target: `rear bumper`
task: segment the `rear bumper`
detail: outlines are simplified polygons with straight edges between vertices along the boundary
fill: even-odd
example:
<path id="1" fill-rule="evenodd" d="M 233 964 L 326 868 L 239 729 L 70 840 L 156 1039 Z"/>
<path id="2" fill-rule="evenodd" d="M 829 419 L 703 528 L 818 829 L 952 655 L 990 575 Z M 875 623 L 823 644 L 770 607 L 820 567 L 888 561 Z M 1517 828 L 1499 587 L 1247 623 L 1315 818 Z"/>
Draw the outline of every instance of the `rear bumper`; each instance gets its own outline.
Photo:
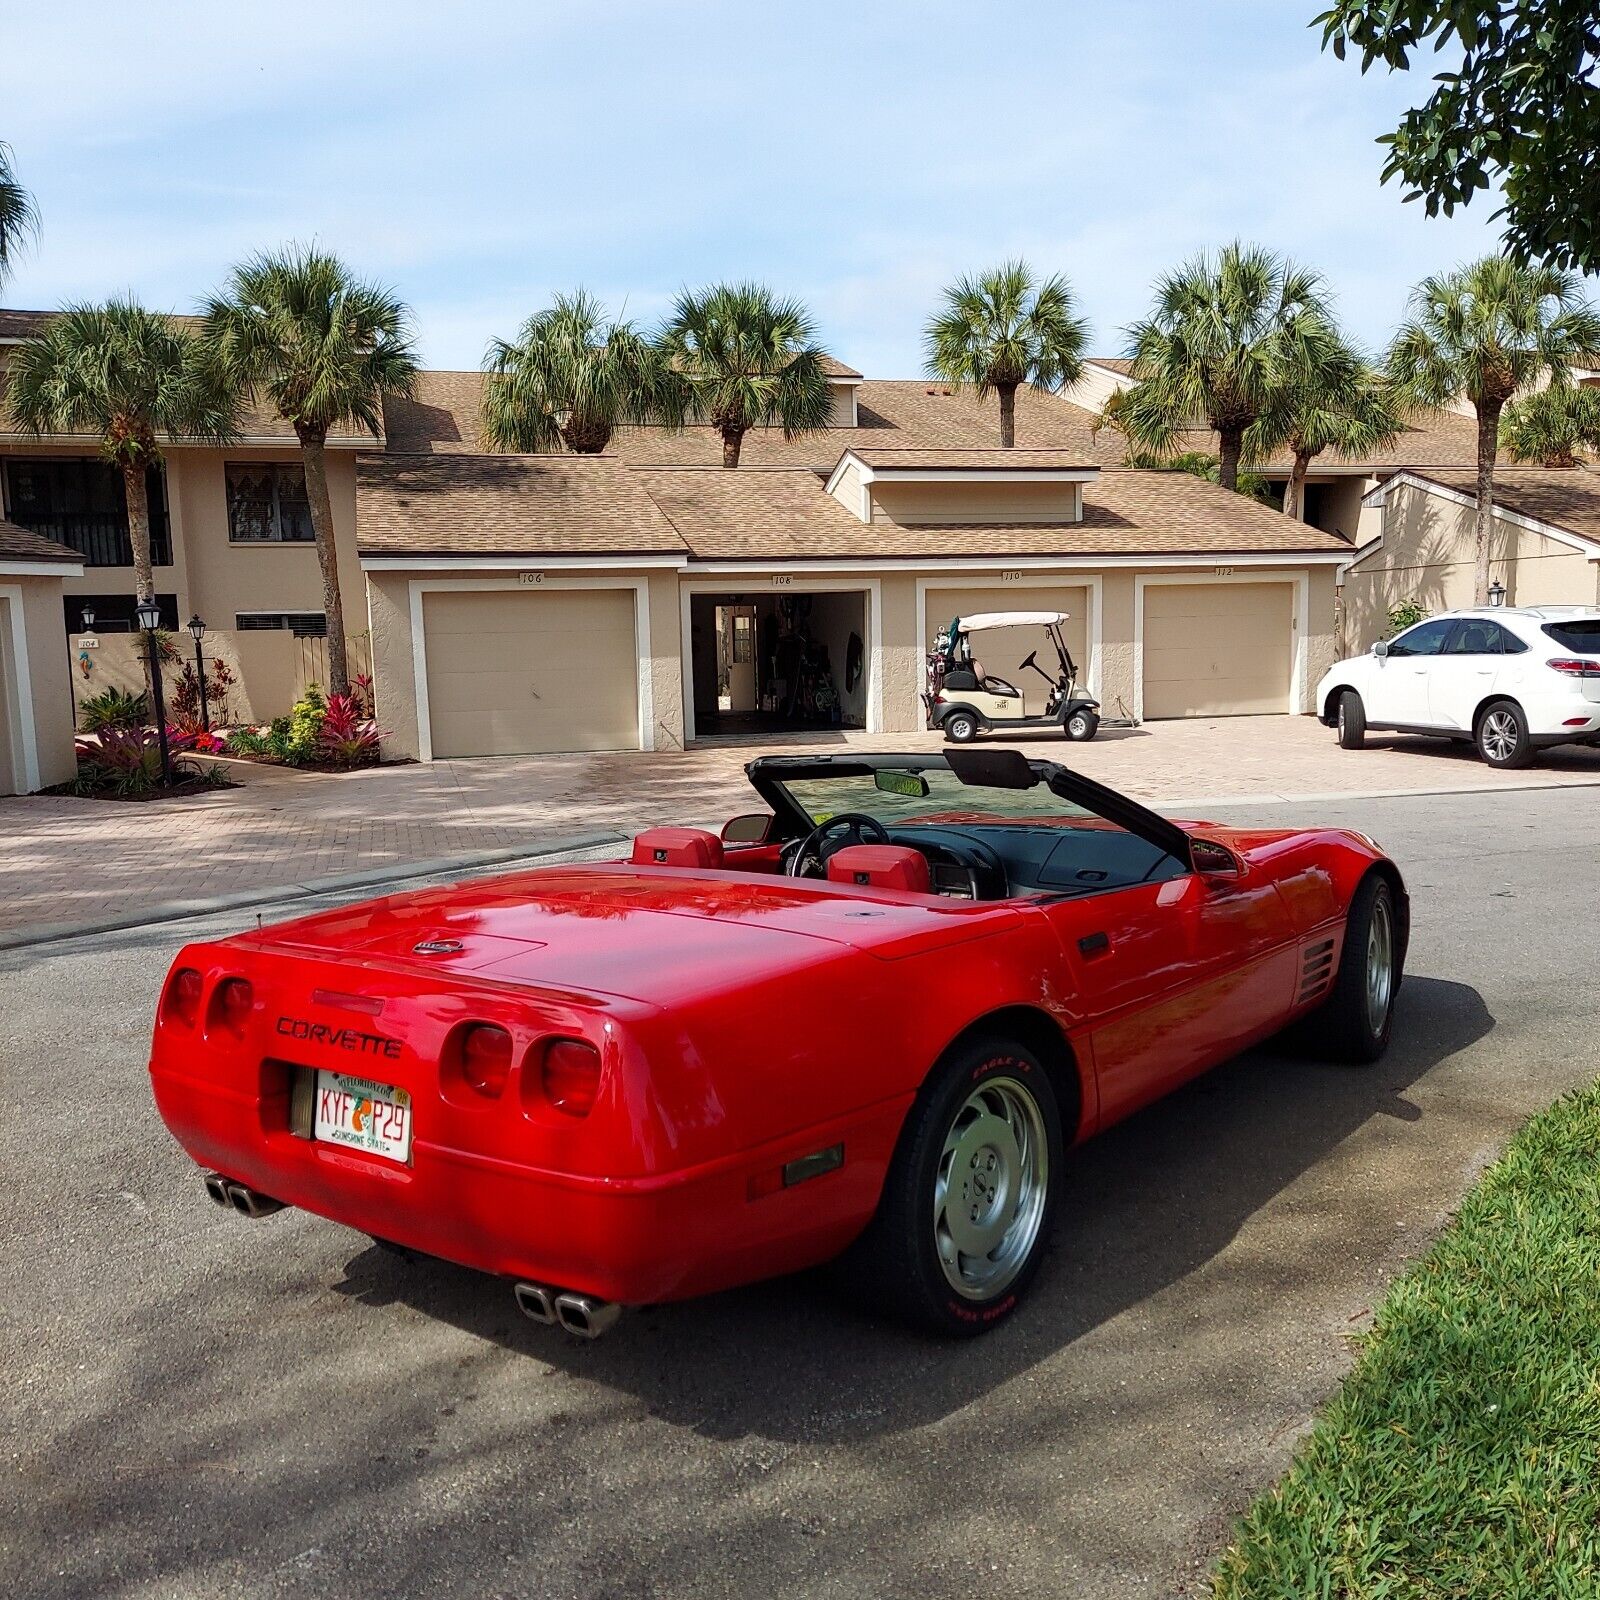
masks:
<path id="1" fill-rule="evenodd" d="M 575 1290 L 623 1304 L 643 1304 L 700 1294 L 817 1264 L 842 1250 L 871 1217 L 909 1098 L 880 1104 L 767 1146 L 689 1168 L 641 1177 L 607 1178 L 560 1172 L 416 1138 L 409 1168 L 307 1139 L 263 1122 L 261 1103 L 250 1095 L 153 1066 L 152 1087 L 163 1120 L 193 1160 L 276 1199 L 385 1240 L 485 1272 Z M 837 1171 L 793 1187 L 753 1195 L 751 1187 L 800 1155 L 842 1142 L 847 1158 Z"/>

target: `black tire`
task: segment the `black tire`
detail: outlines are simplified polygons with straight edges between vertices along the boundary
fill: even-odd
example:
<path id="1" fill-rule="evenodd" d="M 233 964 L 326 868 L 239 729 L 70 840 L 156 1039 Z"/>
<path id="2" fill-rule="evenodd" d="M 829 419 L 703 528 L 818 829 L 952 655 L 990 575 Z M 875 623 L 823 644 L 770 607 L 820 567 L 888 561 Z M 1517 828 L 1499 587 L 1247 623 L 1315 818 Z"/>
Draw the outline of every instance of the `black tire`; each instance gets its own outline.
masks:
<path id="1" fill-rule="evenodd" d="M 1358 750 L 1364 747 L 1366 728 L 1364 705 L 1358 693 L 1352 690 L 1343 690 L 1339 696 L 1336 706 L 1336 726 L 1338 743 L 1342 748 Z"/>
<path id="2" fill-rule="evenodd" d="M 1474 729 L 1474 742 L 1479 756 L 1487 764 L 1498 769 L 1521 769 L 1531 764 L 1536 754 L 1522 708 L 1511 699 L 1491 701 L 1480 714 Z"/>
<path id="3" fill-rule="evenodd" d="M 1070 713 L 1064 721 L 1063 728 L 1066 738 L 1073 742 L 1086 742 L 1093 739 L 1098 729 L 1100 719 L 1097 713 L 1090 708 L 1084 707 Z"/>
<path id="4" fill-rule="evenodd" d="M 1334 985 L 1327 1001 L 1307 1019 L 1299 1034 L 1321 1057 L 1361 1065 L 1377 1062 L 1388 1048 L 1395 1001 L 1403 976 L 1405 931 L 1391 883 L 1379 873 L 1372 872 L 1360 883 L 1347 913 L 1344 945 Z M 1372 992 L 1369 980 L 1374 954 L 1373 923 L 1380 918 L 1386 930 L 1388 955 L 1389 971 L 1386 998 L 1381 1008 L 1368 1002 Z"/>
<path id="5" fill-rule="evenodd" d="M 840 1263 L 852 1290 L 914 1326 L 947 1337 L 970 1337 L 987 1331 L 1014 1311 L 1040 1264 L 1060 1185 L 1063 1145 L 1059 1106 L 1047 1073 L 1033 1053 L 1016 1041 L 993 1037 L 972 1040 L 951 1050 L 931 1073 L 906 1119 L 873 1220 Z M 934 1204 L 942 1170 L 952 1186 L 957 1180 L 947 1145 L 965 1129 L 962 1195 L 972 1199 L 975 1230 L 1005 1227 L 991 1255 L 962 1256 L 977 1273 L 993 1271 L 993 1288 L 973 1283 L 965 1293 L 955 1287 L 940 1248 L 956 1249 Z M 1036 1115 L 1021 1111 L 1017 1125 L 1032 1131 L 1010 1144 L 1019 1154 L 1019 1173 L 1031 1157 L 1042 1157 L 1041 1181 L 1008 1182 L 1003 1136 L 992 1146 L 984 1142 L 984 1113 L 970 1110 L 974 1101 L 994 1107 L 1025 1100 Z M 1010 1195 L 1030 1196 L 1006 1226 Z"/>
<path id="6" fill-rule="evenodd" d="M 961 744 L 972 742 L 976 737 L 979 731 L 977 719 L 972 713 L 957 711 L 949 715 L 941 725 L 947 741 Z"/>

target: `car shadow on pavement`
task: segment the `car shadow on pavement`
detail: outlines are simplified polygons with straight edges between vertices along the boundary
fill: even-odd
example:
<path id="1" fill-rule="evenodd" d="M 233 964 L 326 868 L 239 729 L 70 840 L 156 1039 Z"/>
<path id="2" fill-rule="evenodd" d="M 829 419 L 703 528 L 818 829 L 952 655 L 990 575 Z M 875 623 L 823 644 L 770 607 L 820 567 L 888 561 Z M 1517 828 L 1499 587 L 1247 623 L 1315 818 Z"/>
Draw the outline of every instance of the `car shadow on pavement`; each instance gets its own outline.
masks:
<path id="1" fill-rule="evenodd" d="M 699 1300 L 632 1311 L 605 1339 L 592 1344 L 509 1315 L 509 1286 L 432 1260 L 404 1260 L 374 1246 L 349 1260 L 339 1291 L 373 1305 L 397 1301 L 588 1381 L 632 1394 L 654 1414 L 712 1437 L 867 1438 L 927 1425 L 968 1404 L 1204 1265 L 1225 1248 L 1250 1217 L 1373 1118 L 1420 1119 L 1405 1091 L 1432 1069 L 1487 1034 L 1495 1022 L 1477 991 L 1463 984 L 1411 975 L 1398 998 L 1393 1045 L 1383 1061 L 1368 1069 L 1332 1065 L 1280 1048 L 1260 1048 L 1220 1067 L 1072 1153 L 1049 1254 L 1023 1308 L 978 1344 L 930 1340 L 840 1301 L 825 1271 L 779 1280 Z M 1300 1263 L 1274 1256 L 1273 1273 L 1240 1276 L 1232 1315 L 1248 1319 L 1252 1302 L 1280 1295 L 1283 1274 L 1327 1275 L 1326 1237 L 1309 1228 L 1295 1236 Z"/>

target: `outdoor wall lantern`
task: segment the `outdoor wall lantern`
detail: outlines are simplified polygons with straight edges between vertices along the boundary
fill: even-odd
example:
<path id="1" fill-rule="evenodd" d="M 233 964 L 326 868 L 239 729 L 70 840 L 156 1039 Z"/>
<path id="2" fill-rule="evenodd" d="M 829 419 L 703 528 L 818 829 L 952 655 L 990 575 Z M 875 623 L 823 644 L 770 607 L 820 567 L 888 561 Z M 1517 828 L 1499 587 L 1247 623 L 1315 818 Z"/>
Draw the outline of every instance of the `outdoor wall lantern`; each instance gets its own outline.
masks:
<path id="1" fill-rule="evenodd" d="M 95 621 L 95 613 L 92 607 L 84 606 L 81 611 L 81 631 L 86 634 L 92 633 Z"/>
<path id="2" fill-rule="evenodd" d="M 135 610 L 136 618 L 141 629 L 145 632 L 147 644 L 147 659 L 160 753 L 163 784 L 170 787 L 173 781 L 170 748 L 167 731 L 161 673 L 160 653 L 157 631 L 161 622 L 161 608 L 152 598 L 138 600 Z"/>
<path id="3" fill-rule="evenodd" d="M 1488 588 L 1488 598 L 1491 606 L 1499 607 L 1504 603 L 1507 592 L 1506 587 L 1496 579 Z"/>
<path id="4" fill-rule="evenodd" d="M 196 614 L 188 622 L 187 627 L 195 642 L 196 668 L 199 696 L 199 705 L 202 727 L 205 731 L 210 732 L 205 667 L 203 653 L 203 641 L 206 631 L 206 625 L 200 615 Z"/>

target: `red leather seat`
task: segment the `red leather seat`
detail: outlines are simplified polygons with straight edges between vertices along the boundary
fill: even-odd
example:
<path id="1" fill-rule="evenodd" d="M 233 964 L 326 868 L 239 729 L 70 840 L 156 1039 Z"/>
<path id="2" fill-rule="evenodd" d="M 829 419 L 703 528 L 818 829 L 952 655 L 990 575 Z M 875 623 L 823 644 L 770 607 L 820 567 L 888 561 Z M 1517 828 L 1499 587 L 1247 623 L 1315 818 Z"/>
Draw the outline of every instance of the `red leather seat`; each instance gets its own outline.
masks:
<path id="1" fill-rule="evenodd" d="M 704 869 L 721 868 L 724 864 L 724 851 L 721 839 L 708 831 L 690 828 L 660 827 L 642 832 L 634 838 L 631 859 L 634 864 L 670 865 Z"/>
<path id="2" fill-rule="evenodd" d="M 928 861 L 922 853 L 909 847 L 863 844 L 843 847 L 827 859 L 827 876 L 830 881 L 892 889 L 925 894 L 931 892 L 931 876 Z"/>

